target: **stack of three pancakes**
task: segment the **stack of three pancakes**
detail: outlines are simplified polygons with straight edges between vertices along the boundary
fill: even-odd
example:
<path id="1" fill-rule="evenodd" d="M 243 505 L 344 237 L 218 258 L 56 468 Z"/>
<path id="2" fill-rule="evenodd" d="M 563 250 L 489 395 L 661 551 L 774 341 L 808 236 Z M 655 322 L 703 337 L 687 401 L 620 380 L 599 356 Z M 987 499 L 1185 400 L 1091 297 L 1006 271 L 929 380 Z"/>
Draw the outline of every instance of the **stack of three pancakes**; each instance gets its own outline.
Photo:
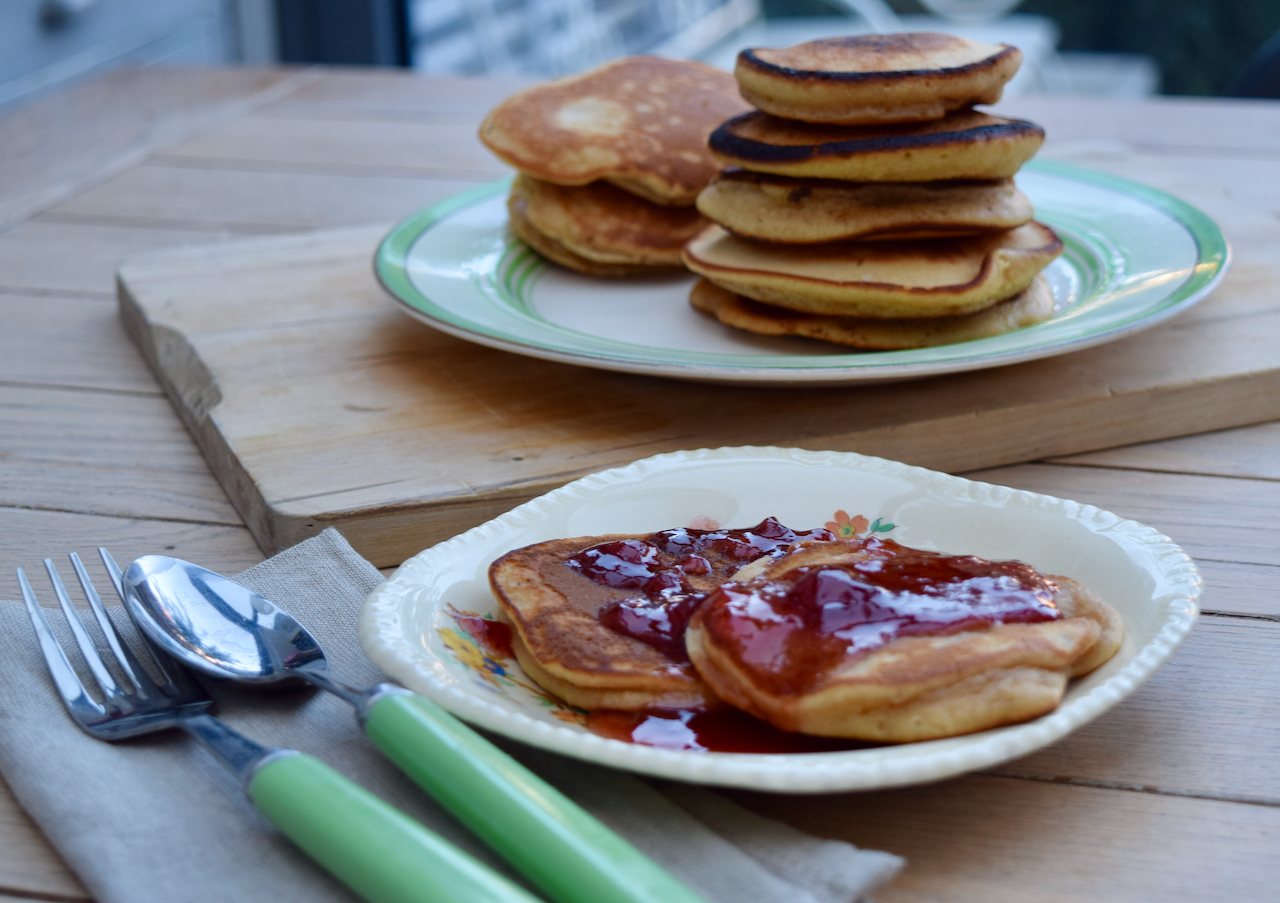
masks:
<path id="1" fill-rule="evenodd" d="M 727 166 L 698 197 L 698 210 L 715 223 L 685 246 L 684 263 L 703 277 L 691 293 L 691 303 L 732 326 L 764 334 L 797 334 L 869 349 L 924 347 L 997 335 L 1050 318 L 1054 299 L 1040 271 L 1061 252 L 1062 244 L 1050 228 L 1034 221 L 1031 204 L 1011 178 L 1042 144 L 1044 131 L 1032 123 L 979 113 L 971 106 L 996 102 L 1022 59 L 1017 48 L 979 44 L 949 35 L 905 34 L 828 39 L 781 50 L 745 50 L 734 72 L 743 97 L 758 109 L 726 121 L 708 139 L 713 156 Z"/>

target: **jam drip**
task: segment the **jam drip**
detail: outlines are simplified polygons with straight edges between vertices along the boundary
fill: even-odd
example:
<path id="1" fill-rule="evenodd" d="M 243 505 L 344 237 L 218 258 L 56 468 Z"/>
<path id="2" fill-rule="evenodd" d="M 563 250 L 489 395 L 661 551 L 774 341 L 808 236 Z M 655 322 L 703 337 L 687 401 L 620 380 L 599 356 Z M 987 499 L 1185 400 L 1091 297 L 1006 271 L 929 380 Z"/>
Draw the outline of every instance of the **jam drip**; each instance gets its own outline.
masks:
<path id="1" fill-rule="evenodd" d="M 683 639 L 688 621 L 708 591 L 741 567 L 766 555 L 779 556 L 803 541 L 830 540 L 835 537 L 825 529 L 797 533 L 771 517 L 752 528 L 708 530 L 680 528 L 658 532 L 642 538 L 630 538 L 597 544 L 567 559 L 564 565 L 602 587 L 637 591 L 636 595 L 615 600 L 602 608 L 597 617 L 605 627 L 648 644 L 677 662 L 688 662 Z"/>
<path id="2" fill-rule="evenodd" d="M 1014 561 L 989 561 L 972 556 L 951 556 L 904 547 L 889 540 L 870 539 L 851 544 L 850 561 L 796 569 L 775 580 L 761 580 L 720 586 L 706 598 L 703 623 L 718 645 L 727 651 L 772 691 L 786 694 L 802 693 L 816 685 L 825 674 L 849 657 L 863 655 L 901 636 L 946 634 L 1004 623 L 1032 623 L 1062 618 L 1053 600 L 1058 588 L 1028 564 Z"/>
<path id="3" fill-rule="evenodd" d="M 771 754 L 815 753 L 874 747 L 880 744 L 847 739 L 822 737 L 782 731 L 737 709 L 718 709 L 713 711 L 680 709 L 653 709 L 640 711 L 594 710 L 587 715 L 587 729 L 600 736 L 646 746 L 683 751 Z"/>

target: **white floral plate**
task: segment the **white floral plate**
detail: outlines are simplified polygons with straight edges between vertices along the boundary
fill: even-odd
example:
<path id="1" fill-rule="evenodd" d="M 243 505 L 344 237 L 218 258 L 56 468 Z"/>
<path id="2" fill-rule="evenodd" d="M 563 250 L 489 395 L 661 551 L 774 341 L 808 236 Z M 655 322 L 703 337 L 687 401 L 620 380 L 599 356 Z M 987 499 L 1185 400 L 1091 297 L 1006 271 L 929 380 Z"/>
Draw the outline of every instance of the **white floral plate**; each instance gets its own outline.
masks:
<path id="1" fill-rule="evenodd" d="M 724 383 L 787 385 L 869 384 L 1005 365 L 1060 354 L 1108 342 L 1153 326 L 1204 298 L 1219 282 L 1228 266 L 1229 250 L 1223 234 L 1205 214 L 1168 194 L 1106 174 L 1057 163 L 1031 161 L 1017 176 L 1018 185 L 1034 202 L 1038 218 L 1056 230 L 1064 241 L 1064 254 L 1044 271 L 1055 296 L 1057 312 L 1049 321 L 1002 336 L 930 348 L 875 352 L 849 352 L 839 346 L 804 338 L 759 336 L 727 327 L 691 308 L 687 300 L 693 276 L 615 280 L 592 278 L 550 265 L 508 232 L 506 205 L 507 181 L 482 186 L 418 212 L 395 227 L 380 245 L 374 263 L 378 277 L 406 313 L 441 330 L 470 341 L 524 355 L 609 370 Z"/>
<path id="2" fill-rule="evenodd" d="M 397 680 L 478 726 L 558 753 L 637 772 L 690 782 L 784 792 L 823 792 L 896 786 L 933 780 L 1000 763 L 1052 743 L 1117 703 L 1149 677 L 1185 638 L 1197 616 L 1201 581 L 1190 557 L 1156 530 L 1087 505 L 974 481 L 854 453 L 749 447 L 667 453 L 577 480 L 411 558 L 369 596 L 360 616 L 360 640 L 371 659 Z M 1122 614 L 1127 630 L 1122 649 L 1108 664 L 1072 685 L 1056 711 L 1028 723 L 945 740 L 846 751 L 793 754 L 714 753 L 661 749 L 602 738 L 583 727 L 583 714 L 542 691 L 510 660 L 478 643 L 468 628 L 498 612 L 487 582 L 487 566 L 502 553 L 531 543 L 565 536 L 650 532 L 709 519 L 726 526 L 750 526 L 770 515 L 799 530 L 829 523 L 846 535 L 875 529 L 911 546 L 1000 559 L 1023 559 L 1045 572 L 1075 577 L 1097 591 Z"/>

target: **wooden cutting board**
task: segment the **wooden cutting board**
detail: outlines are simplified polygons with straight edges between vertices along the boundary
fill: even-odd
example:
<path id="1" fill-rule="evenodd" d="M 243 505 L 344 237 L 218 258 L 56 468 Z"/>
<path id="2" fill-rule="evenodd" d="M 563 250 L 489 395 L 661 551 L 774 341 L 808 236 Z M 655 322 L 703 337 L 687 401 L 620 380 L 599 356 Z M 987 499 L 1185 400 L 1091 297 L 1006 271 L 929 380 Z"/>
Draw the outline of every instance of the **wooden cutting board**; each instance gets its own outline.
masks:
<path id="1" fill-rule="evenodd" d="M 384 229 L 365 229 L 166 253 L 128 263 L 118 273 L 123 320 L 264 552 L 273 553 L 334 525 L 375 565 L 388 566 L 581 475 L 671 450 L 734 445 L 772 445 L 851 450 L 956 472 L 1280 418 L 1280 301 L 1266 288 L 1280 283 L 1280 261 L 1268 240 L 1237 251 L 1235 267 L 1212 297 L 1167 324 L 1106 346 L 1005 368 L 871 387 L 787 389 L 704 385 L 580 368 L 483 348 L 436 331 L 401 314 L 376 283 L 370 261 Z"/>

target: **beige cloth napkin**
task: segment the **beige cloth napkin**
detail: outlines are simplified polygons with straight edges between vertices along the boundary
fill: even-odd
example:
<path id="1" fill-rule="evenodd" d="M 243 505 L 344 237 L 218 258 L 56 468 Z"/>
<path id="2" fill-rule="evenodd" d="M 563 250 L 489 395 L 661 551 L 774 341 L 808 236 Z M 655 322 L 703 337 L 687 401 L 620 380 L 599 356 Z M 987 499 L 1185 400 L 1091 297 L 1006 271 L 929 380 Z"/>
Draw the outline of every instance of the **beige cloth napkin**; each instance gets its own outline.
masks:
<path id="1" fill-rule="evenodd" d="M 0 603 L 0 770 L 23 805 L 99 903 L 222 903 L 227 900 L 314 903 L 352 903 L 355 897 L 279 835 L 253 810 L 235 779 L 193 741 L 177 730 L 109 745 L 77 730 L 56 695 L 22 604 Z M 901 869 L 899 857 L 815 838 L 751 813 L 711 790 L 687 785 L 651 781 L 499 740 L 528 765 L 714 903 L 849 903 L 863 898 Z M 213 683 L 221 717 L 257 742 L 310 752 L 476 856 L 511 875 L 501 862 L 380 755 L 357 727 L 351 706 L 330 695 L 303 689 L 255 691 Z M 356 639 L 356 619 L 362 600 L 383 577 L 332 528 L 238 575 L 243 582 L 285 607 L 316 635 L 338 675 L 356 686 L 370 685 L 385 678 L 365 656 Z M 45 576 L 27 571 L 38 596 L 47 603 L 55 599 Z M 109 592 L 109 580 L 96 562 L 86 562 L 101 593 Z M 123 633 L 129 621 L 120 608 L 112 610 Z M 71 568 L 60 566 L 65 581 L 75 582 Z M 49 620 L 61 629 L 61 614 Z"/>

